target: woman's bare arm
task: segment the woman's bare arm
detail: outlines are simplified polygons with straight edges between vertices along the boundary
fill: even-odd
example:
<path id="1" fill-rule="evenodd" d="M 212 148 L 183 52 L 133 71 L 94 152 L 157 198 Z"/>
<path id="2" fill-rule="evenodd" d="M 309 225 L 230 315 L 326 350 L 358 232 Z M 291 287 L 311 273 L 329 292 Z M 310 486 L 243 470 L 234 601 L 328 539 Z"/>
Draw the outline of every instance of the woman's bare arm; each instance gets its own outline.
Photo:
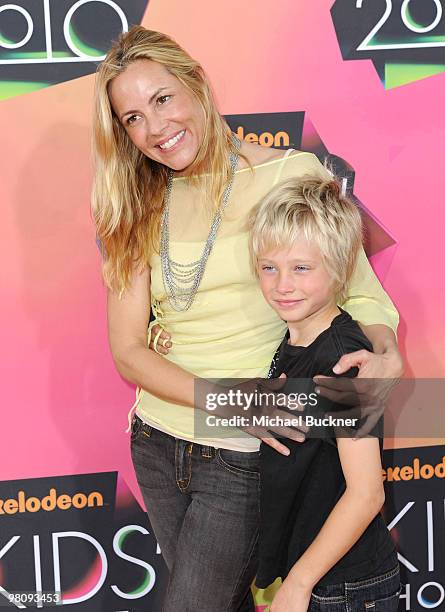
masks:
<path id="1" fill-rule="evenodd" d="M 130 286 L 120 300 L 116 292 L 108 290 L 108 333 L 112 356 L 118 372 L 127 380 L 165 401 L 189 407 L 201 408 L 195 401 L 195 378 L 193 374 L 179 367 L 147 347 L 147 334 L 150 310 L 150 269 L 146 269 L 133 272 Z M 282 454 L 289 454 L 288 448 L 272 436 L 263 428 L 251 429 L 248 432 L 266 443 Z M 286 427 L 280 433 L 296 440 L 302 441 L 302 433 Z M 202 385 L 208 384 L 208 391 L 202 387 L 203 392 L 213 393 L 218 389 L 214 384 L 201 381 Z M 255 387 L 254 381 L 252 381 L 252 392 Z M 269 382 L 273 386 L 278 380 Z M 279 387 L 283 384 L 280 380 Z M 223 412 L 223 416 L 229 416 Z"/>
<path id="2" fill-rule="evenodd" d="M 112 356 L 117 369 L 124 378 L 164 400 L 190 407 L 194 407 L 194 376 L 189 372 L 177 366 L 149 349 L 147 345 L 147 330 L 149 322 L 150 308 L 150 269 L 146 268 L 142 270 L 134 270 L 130 286 L 120 299 L 117 293 L 109 289 L 107 301 L 108 329 L 109 340 Z"/>

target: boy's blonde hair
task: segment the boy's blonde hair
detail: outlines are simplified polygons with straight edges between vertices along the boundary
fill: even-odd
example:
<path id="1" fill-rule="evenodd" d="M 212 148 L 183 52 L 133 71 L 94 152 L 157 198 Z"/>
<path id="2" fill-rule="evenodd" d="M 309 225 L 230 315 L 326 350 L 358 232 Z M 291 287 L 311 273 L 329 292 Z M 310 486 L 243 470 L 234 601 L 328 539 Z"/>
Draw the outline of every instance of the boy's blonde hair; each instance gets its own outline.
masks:
<path id="1" fill-rule="evenodd" d="M 340 185 L 335 179 L 327 180 L 314 176 L 286 179 L 276 185 L 259 203 L 252 212 L 249 220 L 250 232 L 249 246 L 252 267 L 258 276 L 258 259 L 262 253 L 277 248 L 290 248 L 297 239 L 303 237 L 309 242 L 315 242 L 319 248 L 325 265 L 334 282 L 337 302 L 342 303 L 347 298 L 348 285 L 354 269 L 359 249 L 362 243 L 362 225 L 360 213 L 356 205 L 346 196 L 342 194 Z"/>

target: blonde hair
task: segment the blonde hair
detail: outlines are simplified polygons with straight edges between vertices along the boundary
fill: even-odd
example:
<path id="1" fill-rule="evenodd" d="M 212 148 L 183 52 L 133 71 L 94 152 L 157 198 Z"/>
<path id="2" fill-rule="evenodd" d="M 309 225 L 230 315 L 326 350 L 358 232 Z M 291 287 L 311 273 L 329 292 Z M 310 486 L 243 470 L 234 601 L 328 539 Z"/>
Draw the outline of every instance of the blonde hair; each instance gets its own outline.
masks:
<path id="1" fill-rule="evenodd" d="M 290 248 L 297 239 L 303 237 L 309 242 L 315 242 L 319 248 L 325 265 L 334 282 L 336 298 L 341 304 L 346 299 L 348 284 L 354 270 L 359 249 L 362 243 L 363 233 L 361 218 L 358 207 L 347 197 L 341 193 L 341 188 L 337 180 L 326 180 L 313 176 L 288 179 L 276 185 L 259 203 L 252 212 L 249 220 L 250 230 L 249 246 L 252 267 L 258 275 L 258 259 L 261 254 L 275 248 Z"/>
<path id="2" fill-rule="evenodd" d="M 190 167 L 189 181 L 196 181 L 199 174 L 206 172 L 210 174 L 213 180 L 207 182 L 208 200 L 212 207 L 217 207 L 230 176 L 229 153 L 235 151 L 229 126 L 218 112 L 211 89 L 201 65 L 167 35 L 135 25 L 128 32 L 121 35 L 98 68 L 96 77 L 93 131 L 93 153 L 95 165 L 95 174 L 92 193 L 92 214 L 96 227 L 96 233 L 102 247 L 103 261 L 103 277 L 106 285 L 121 295 L 128 287 L 133 266 L 143 267 L 147 265 L 150 257 L 159 247 L 159 233 L 168 168 L 144 155 L 132 142 L 120 121 L 113 111 L 108 94 L 109 85 L 115 77 L 123 73 L 132 62 L 144 59 L 155 61 L 162 65 L 186 87 L 192 92 L 201 106 L 205 117 L 202 142 L 196 158 Z M 240 155 L 250 167 L 249 161 L 244 155 Z"/>

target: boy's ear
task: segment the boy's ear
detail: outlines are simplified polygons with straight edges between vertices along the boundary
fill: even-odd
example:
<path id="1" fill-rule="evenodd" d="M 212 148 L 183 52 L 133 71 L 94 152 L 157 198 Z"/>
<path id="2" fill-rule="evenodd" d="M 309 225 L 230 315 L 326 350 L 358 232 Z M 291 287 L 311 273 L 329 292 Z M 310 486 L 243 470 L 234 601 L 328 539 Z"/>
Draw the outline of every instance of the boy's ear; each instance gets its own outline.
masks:
<path id="1" fill-rule="evenodd" d="M 345 291 L 347 295 L 347 290 L 343 284 L 339 281 L 337 281 L 334 286 L 335 296 L 337 304 L 342 304 L 345 300 Z"/>

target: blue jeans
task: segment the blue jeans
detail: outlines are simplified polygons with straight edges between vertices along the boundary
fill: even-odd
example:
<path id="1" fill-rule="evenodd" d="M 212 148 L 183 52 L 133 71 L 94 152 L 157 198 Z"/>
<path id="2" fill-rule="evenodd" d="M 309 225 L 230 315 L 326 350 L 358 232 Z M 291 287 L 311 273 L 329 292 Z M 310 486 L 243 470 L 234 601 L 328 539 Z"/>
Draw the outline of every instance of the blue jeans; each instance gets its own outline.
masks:
<path id="1" fill-rule="evenodd" d="M 360 581 L 319 587 L 315 587 L 312 594 L 308 612 L 397 612 L 400 593 L 401 589 L 399 568 L 398 564 L 390 570 L 375 577 Z"/>
<path id="2" fill-rule="evenodd" d="M 132 423 L 131 452 L 138 483 L 146 505 L 149 518 L 170 574 L 162 612 L 248 612 L 256 610 L 250 588 L 256 573 L 259 514 L 259 452 L 247 453 L 226 450 L 190 443 L 154 429 L 135 416 Z"/>

